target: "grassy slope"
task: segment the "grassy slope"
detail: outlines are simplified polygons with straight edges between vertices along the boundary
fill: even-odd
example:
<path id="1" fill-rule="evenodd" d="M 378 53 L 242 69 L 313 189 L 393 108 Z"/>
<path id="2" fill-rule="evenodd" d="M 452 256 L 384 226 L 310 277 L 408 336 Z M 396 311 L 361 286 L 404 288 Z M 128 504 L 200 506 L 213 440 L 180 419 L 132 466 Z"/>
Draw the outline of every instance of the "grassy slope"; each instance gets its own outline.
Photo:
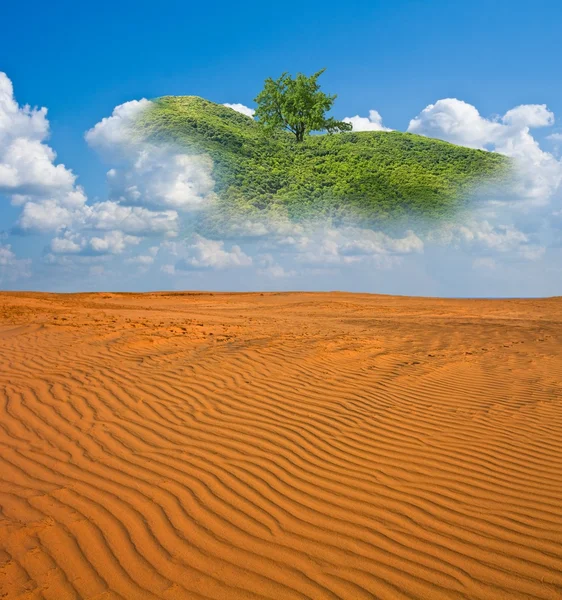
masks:
<path id="1" fill-rule="evenodd" d="M 351 217 L 367 223 L 407 215 L 434 217 L 447 214 L 459 207 L 478 184 L 506 176 L 509 164 L 506 158 L 496 154 L 461 147 L 437 140 L 401 132 L 361 132 L 311 136 L 302 144 L 294 143 L 292 135 L 282 132 L 268 138 L 253 120 L 228 108 L 197 97 L 160 97 L 138 122 L 139 131 L 151 141 L 174 143 L 192 151 L 207 153 L 213 158 L 217 192 L 224 210 L 250 214 L 265 210 L 292 218 L 330 216 L 337 221 Z"/>

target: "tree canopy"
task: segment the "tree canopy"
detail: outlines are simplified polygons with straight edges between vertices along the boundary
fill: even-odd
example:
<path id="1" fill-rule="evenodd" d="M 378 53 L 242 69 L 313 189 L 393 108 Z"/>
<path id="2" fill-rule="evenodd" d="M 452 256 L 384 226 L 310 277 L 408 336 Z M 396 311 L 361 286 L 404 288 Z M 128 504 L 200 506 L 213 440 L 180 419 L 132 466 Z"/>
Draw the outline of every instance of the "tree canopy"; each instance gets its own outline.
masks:
<path id="1" fill-rule="evenodd" d="M 300 72 L 294 79 L 289 73 L 284 73 L 276 80 L 269 78 L 265 81 L 263 91 L 254 99 L 258 106 L 255 112 L 255 117 L 266 130 L 287 130 L 295 135 L 297 142 L 302 142 L 305 136 L 314 131 L 326 131 L 330 133 L 352 130 L 352 125 L 337 120 L 332 117 L 326 117 L 326 113 L 331 109 L 337 96 L 333 95 L 328 95 L 321 91 L 317 80 L 324 73 L 325 68 L 308 77 Z"/>

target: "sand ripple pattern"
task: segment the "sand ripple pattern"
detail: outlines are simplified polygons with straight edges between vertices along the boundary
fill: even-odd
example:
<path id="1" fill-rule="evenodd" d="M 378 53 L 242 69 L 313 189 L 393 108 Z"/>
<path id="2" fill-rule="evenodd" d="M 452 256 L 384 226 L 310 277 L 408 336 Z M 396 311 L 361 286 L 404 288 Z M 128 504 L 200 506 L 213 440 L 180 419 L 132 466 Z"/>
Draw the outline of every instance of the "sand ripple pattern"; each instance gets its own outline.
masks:
<path id="1" fill-rule="evenodd" d="M 60 295 L 0 293 L 0 598 L 25 600 L 286 599 L 562 599 L 562 299 L 482 301 L 442 300 L 344 294 L 100 294 Z"/>

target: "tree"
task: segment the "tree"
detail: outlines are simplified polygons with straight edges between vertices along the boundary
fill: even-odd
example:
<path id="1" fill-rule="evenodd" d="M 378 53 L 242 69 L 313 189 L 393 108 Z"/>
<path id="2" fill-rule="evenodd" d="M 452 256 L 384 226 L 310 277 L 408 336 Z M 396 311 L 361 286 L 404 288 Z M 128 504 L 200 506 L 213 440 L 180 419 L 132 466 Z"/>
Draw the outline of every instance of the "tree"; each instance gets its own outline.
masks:
<path id="1" fill-rule="evenodd" d="M 317 79 L 324 73 L 325 68 L 308 77 L 300 73 L 294 78 L 285 72 L 276 80 L 269 78 L 265 81 L 263 91 L 254 99 L 258 106 L 255 112 L 255 116 L 259 123 L 267 130 L 287 130 L 293 133 L 296 137 L 297 142 L 302 142 L 305 136 L 314 131 L 326 131 L 330 133 L 352 130 L 351 124 L 336 120 L 332 117 L 326 118 L 326 114 L 332 107 L 337 95 L 328 95 L 321 91 Z"/>

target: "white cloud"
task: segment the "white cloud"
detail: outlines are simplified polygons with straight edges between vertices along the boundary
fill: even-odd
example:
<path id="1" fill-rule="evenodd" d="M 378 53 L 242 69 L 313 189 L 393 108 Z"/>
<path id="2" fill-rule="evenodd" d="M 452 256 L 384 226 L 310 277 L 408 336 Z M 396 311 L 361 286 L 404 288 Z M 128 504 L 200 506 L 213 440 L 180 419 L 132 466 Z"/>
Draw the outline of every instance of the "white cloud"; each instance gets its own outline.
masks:
<path id="1" fill-rule="evenodd" d="M 178 212 L 174 211 L 152 211 L 142 207 L 134 206 L 124 206 L 114 201 L 104 201 L 88 207 L 84 214 L 83 227 L 99 230 L 106 230 L 119 229 L 126 233 L 140 235 L 162 234 L 168 237 L 177 235 L 179 224 Z"/>
<path id="2" fill-rule="evenodd" d="M 61 164 L 55 166 L 56 153 L 48 146 L 37 140 L 20 137 L 11 140 L 1 149 L 0 178 L 0 189 L 3 193 L 45 197 L 55 194 L 62 196 L 72 190 L 76 177 Z"/>
<path id="3" fill-rule="evenodd" d="M 549 126 L 554 124 L 554 114 L 548 110 L 546 104 L 538 105 L 520 105 L 506 112 L 502 119 L 503 123 L 520 129 L 527 128 L 533 128 Z"/>
<path id="4" fill-rule="evenodd" d="M 46 200 L 42 202 L 25 202 L 17 224 L 23 231 L 48 232 L 56 232 L 66 229 L 78 231 L 85 230 L 98 230 L 103 231 L 119 229 L 126 233 L 140 235 L 164 235 L 168 237 L 177 235 L 179 224 L 178 212 L 174 211 L 154 211 L 141 207 L 124 206 L 112 201 L 99 202 L 74 209 L 66 207 L 56 200 Z"/>
<path id="5" fill-rule="evenodd" d="M 49 130 L 49 125 L 46 118 L 47 108 L 36 108 L 32 109 L 29 105 L 19 106 L 15 100 L 13 90 L 13 86 L 11 81 L 4 72 L 0 72 L 0 144 L 4 144 L 6 139 L 10 139 L 25 138 L 40 141 L 44 140 L 48 134 Z"/>
<path id="6" fill-rule="evenodd" d="M 148 99 L 144 99 L 130 101 L 117 106 L 114 109 L 111 116 L 104 118 L 92 128 L 86 132 L 85 139 L 90 146 L 106 154 L 121 156 L 124 150 L 128 149 L 133 145 L 134 135 L 134 127 L 135 121 L 143 111 L 150 107 L 152 103 Z"/>
<path id="7" fill-rule="evenodd" d="M 369 110 L 369 117 L 361 117 L 357 115 L 353 117 L 347 117 L 342 120 L 353 125 L 353 131 L 392 131 L 391 129 L 384 126 L 382 122 L 382 116 L 375 110 Z"/>
<path id="8" fill-rule="evenodd" d="M 68 232 L 62 237 L 57 237 L 52 240 L 50 246 L 51 251 L 55 254 L 69 254 L 80 253 L 83 249 L 85 245 L 85 240 L 78 235 Z"/>
<path id="9" fill-rule="evenodd" d="M 50 250 L 54 255 L 80 258 L 89 252 L 104 254 L 117 254 L 138 243 L 141 236 L 176 236 L 180 226 L 179 212 L 202 206 L 213 200 L 212 163 L 208 157 L 194 157 L 146 144 L 135 133 L 133 127 L 136 118 L 152 104 L 148 100 L 132 101 L 116 107 L 111 116 L 103 119 L 85 134 L 87 142 L 110 160 L 119 162 L 118 167 L 109 170 L 110 200 L 88 204 L 84 192 L 76 183 L 76 176 L 63 165 L 55 165 L 56 153 L 44 141 L 50 131 L 45 109 L 32 109 L 28 106 L 19 107 L 14 98 L 12 84 L 5 74 L 0 73 L 0 192 L 9 196 L 13 204 L 22 207 L 16 228 L 22 231 L 59 234 L 51 241 Z"/>
<path id="10" fill-rule="evenodd" d="M 248 107 L 244 105 L 239 103 L 235 103 L 231 104 L 229 103 L 225 103 L 224 106 L 228 107 L 248 117 L 253 118 L 254 116 L 255 110 Z"/>
<path id="11" fill-rule="evenodd" d="M 56 152 L 44 142 L 49 133 L 49 124 L 46 116 L 47 110 L 18 105 L 14 97 L 12 84 L 5 73 L 0 72 L 0 193 L 9 197 L 14 205 L 24 205 L 24 214 L 19 224 L 22 229 L 37 229 L 41 231 L 66 225 L 71 218 L 69 213 L 84 206 L 86 197 L 82 189 L 76 185 L 76 176 L 62 164 L 55 164 Z"/>
<path id="12" fill-rule="evenodd" d="M 539 203 L 545 203 L 559 188 L 562 182 L 562 163 L 551 154 L 543 151 L 530 132 L 531 128 L 550 126 L 554 123 L 554 116 L 545 105 L 522 105 L 507 111 L 503 117 L 489 119 L 482 117 L 474 106 L 454 98 L 446 98 L 427 106 L 418 116 L 411 120 L 408 128 L 409 132 L 445 140 L 460 145 L 480 149 L 492 150 L 514 158 L 518 164 L 517 177 L 513 193 L 522 198 L 533 200 Z"/>
<path id="13" fill-rule="evenodd" d="M 24 205 L 17 225 L 23 230 L 41 232 L 58 231 L 63 228 L 71 226 L 76 217 L 76 213 L 61 205 L 55 200 L 46 200 L 42 202 L 28 202 Z"/>
<path id="14" fill-rule="evenodd" d="M 30 271 L 31 261 L 30 259 L 18 259 L 9 244 L 0 244 L 0 281 L 22 278 L 26 278 L 31 275 Z"/>
<path id="15" fill-rule="evenodd" d="M 110 200 L 89 203 L 74 174 L 63 165 L 56 164 L 56 152 L 44 142 L 49 132 L 47 109 L 32 109 L 28 106 L 19 106 L 14 98 L 12 84 L 5 74 L 0 73 L 0 194 L 8 195 L 13 205 L 20 206 L 21 210 L 15 231 L 45 233 L 54 232 L 58 235 L 51 241 L 43 263 L 63 266 L 69 269 L 90 258 L 123 254 L 129 255 L 131 248 L 139 244 L 143 236 L 158 236 L 165 239 L 176 236 L 180 228 L 179 212 L 201 207 L 213 201 L 212 161 L 208 157 L 190 156 L 165 148 L 146 144 L 134 130 L 135 119 L 152 104 L 148 100 L 132 101 L 116 107 L 110 116 L 102 120 L 85 134 L 87 142 L 116 166 L 109 170 Z M 147 267 L 157 254 L 151 250 L 136 261 Z M 203 266 L 206 260 L 212 265 L 212 257 L 207 257 L 201 250 L 199 259 Z M 3 260 L 7 262 L 8 251 L 3 246 Z M 231 262 L 238 256 L 234 247 Z M 242 252 L 237 258 L 243 262 L 245 256 Z M 8 265 L 3 265 L 4 276 Z M 220 252 L 216 261 L 222 261 Z"/>
<path id="16" fill-rule="evenodd" d="M 127 235 L 120 231 L 110 231 L 101 237 L 95 236 L 91 238 L 88 242 L 93 251 L 103 254 L 107 253 L 112 254 L 119 254 L 123 252 L 128 245 L 137 245 L 142 239 L 136 236 Z"/>
<path id="17" fill-rule="evenodd" d="M 225 248 L 225 242 L 207 239 L 197 234 L 192 241 L 172 242 L 166 242 L 164 245 L 166 249 L 173 257 L 177 257 L 173 272 L 193 270 L 223 270 L 229 268 L 250 267 L 253 262 L 252 258 L 243 252 L 238 244 L 232 245 L 229 250 Z M 172 272 L 166 265 L 165 272 Z"/>
<path id="18" fill-rule="evenodd" d="M 395 238 L 380 231 L 376 231 L 354 227 L 338 228 L 322 228 L 308 231 L 306 237 L 292 236 L 280 240 L 281 245 L 288 245 L 294 248 L 296 261 L 310 265 L 323 265 L 330 266 L 360 264 L 370 264 L 377 268 L 386 268 L 399 262 L 401 255 L 424 252 L 424 242 L 413 231 L 409 231 L 402 237 Z"/>
<path id="19" fill-rule="evenodd" d="M 439 245 L 465 249 L 470 252 L 480 254 L 488 254 L 493 253 L 495 257 L 499 258 L 503 255 L 530 261 L 535 261 L 541 258 L 545 252 L 545 248 L 534 241 L 530 235 L 520 230 L 512 224 L 492 223 L 485 219 L 480 220 L 470 219 L 462 223 L 452 223 L 436 228 L 428 234 L 428 241 Z"/>
<path id="20" fill-rule="evenodd" d="M 223 241 L 216 241 L 197 236 L 195 242 L 188 247 L 189 254 L 182 263 L 196 269 L 220 269 L 242 267 L 246 267 L 252 265 L 252 258 L 245 254 L 238 245 L 232 245 L 230 250 L 226 250 Z"/>
<path id="21" fill-rule="evenodd" d="M 110 188 L 110 198 L 124 205 L 139 205 L 183 211 L 201 207 L 213 201 L 214 181 L 212 177 L 213 160 L 206 156 L 192 156 L 174 153 L 165 148 L 147 146 L 139 149 L 134 161 L 125 169 L 111 169 L 108 173 L 108 181 Z"/>
<path id="22" fill-rule="evenodd" d="M 496 121 L 483 118 L 475 107 L 463 101 L 453 98 L 439 100 L 434 104 L 429 105 L 416 117 L 409 122 L 408 132 L 446 140 L 459 145 L 482 149 L 489 143 L 499 138 L 502 130 L 502 125 Z"/>
<path id="23" fill-rule="evenodd" d="M 393 238 L 381 232 L 368 230 L 364 230 L 355 237 L 343 239 L 339 246 L 339 253 L 343 255 L 361 255 L 384 254 L 392 253 L 399 254 L 408 254 L 414 252 L 422 252 L 424 247 L 423 241 L 412 231 L 408 231 L 404 237 L 400 238 Z"/>
<path id="24" fill-rule="evenodd" d="M 466 242 L 475 244 L 479 244 L 487 248 L 501 252 L 505 252 L 513 249 L 525 244 L 529 241 L 528 236 L 511 225 L 492 225 L 487 221 L 475 222 L 471 227 L 464 225 L 457 226 L 456 230 L 459 236 Z"/>
<path id="25" fill-rule="evenodd" d="M 122 254 L 128 246 L 140 244 L 141 239 L 140 237 L 128 235 L 118 230 L 106 232 L 103 236 L 96 235 L 92 236 L 85 236 L 77 233 L 65 232 L 62 237 L 54 238 L 51 242 L 50 249 L 53 254 L 89 254 L 93 253 L 102 254 Z"/>
<path id="26" fill-rule="evenodd" d="M 135 129 L 135 121 L 143 111 L 147 110 L 151 105 L 150 101 L 144 99 L 125 103 L 116 107 L 111 116 L 103 119 L 84 135 L 88 144 L 99 152 L 102 157 L 111 162 L 121 163 L 108 171 L 107 175 L 110 192 L 110 199 L 123 205 L 138 206 L 185 211 L 201 207 L 214 201 L 214 181 L 212 175 L 213 164 L 210 157 L 188 155 L 164 146 L 147 143 Z"/>

